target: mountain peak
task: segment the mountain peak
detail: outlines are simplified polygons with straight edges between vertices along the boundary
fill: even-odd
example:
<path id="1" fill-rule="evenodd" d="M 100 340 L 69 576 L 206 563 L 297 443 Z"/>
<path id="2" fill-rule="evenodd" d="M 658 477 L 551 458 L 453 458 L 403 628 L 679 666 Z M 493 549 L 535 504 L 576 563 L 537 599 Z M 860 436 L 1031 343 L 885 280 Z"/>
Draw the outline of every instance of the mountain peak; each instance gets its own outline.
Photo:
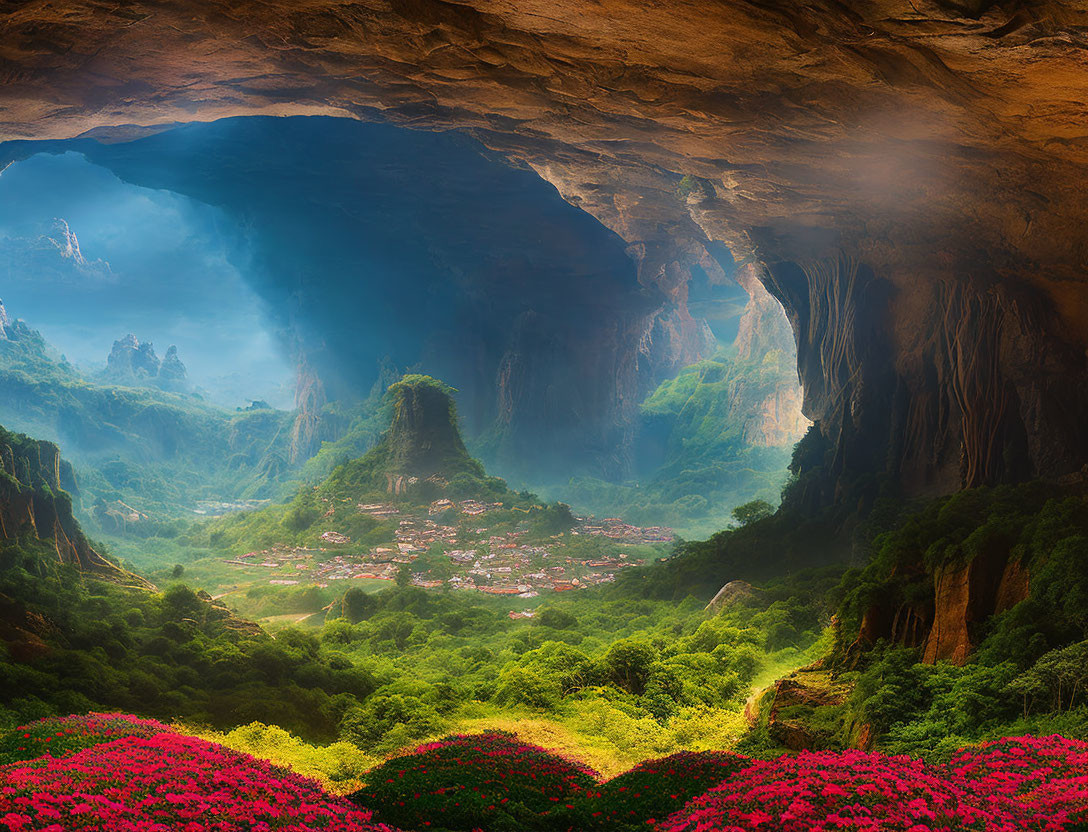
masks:
<path id="1" fill-rule="evenodd" d="M 447 476 L 461 469 L 469 457 L 457 425 L 456 407 L 452 395 L 455 391 L 440 381 L 429 376 L 415 374 L 406 376 L 388 389 L 393 398 L 393 419 L 386 440 L 389 451 L 388 471 L 391 475 L 425 478 L 432 476 Z"/>
<path id="2" fill-rule="evenodd" d="M 179 358 L 176 345 L 169 348 L 164 359 L 159 359 L 151 341 L 141 342 L 136 335 L 130 333 L 115 342 L 108 357 L 105 378 L 111 382 L 126 385 L 150 385 L 175 392 L 186 392 L 188 388 L 186 368 Z"/>
<path id="3" fill-rule="evenodd" d="M 453 388 L 430 376 L 411 374 L 390 386 L 387 392 L 392 410 L 391 425 L 380 441 L 363 456 L 342 465 L 326 481 L 323 488 L 340 496 L 347 492 L 359 497 L 377 495 L 383 492 L 429 501 L 456 481 L 458 492 L 469 496 L 498 488 L 504 491 L 507 486 L 500 480 L 488 477 L 481 463 L 469 455 L 459 431 Z"/>

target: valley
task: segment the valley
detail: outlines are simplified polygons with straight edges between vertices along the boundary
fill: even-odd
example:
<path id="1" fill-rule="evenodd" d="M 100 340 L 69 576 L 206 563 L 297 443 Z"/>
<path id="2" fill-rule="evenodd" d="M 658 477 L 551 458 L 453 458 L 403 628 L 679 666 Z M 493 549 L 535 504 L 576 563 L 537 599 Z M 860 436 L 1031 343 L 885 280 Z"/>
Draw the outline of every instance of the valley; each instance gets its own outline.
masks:
<path id="1" fill-rule="evenodd" d="M 877 0 L 873 2 L 430 0 L 210 2 L 31 0 L 0 10 L 0 830 L 44 832 L 1087 832 L 1088 818 L 1088 156 L 1084 130 L 1088 10 L 1081 0 Z"/>

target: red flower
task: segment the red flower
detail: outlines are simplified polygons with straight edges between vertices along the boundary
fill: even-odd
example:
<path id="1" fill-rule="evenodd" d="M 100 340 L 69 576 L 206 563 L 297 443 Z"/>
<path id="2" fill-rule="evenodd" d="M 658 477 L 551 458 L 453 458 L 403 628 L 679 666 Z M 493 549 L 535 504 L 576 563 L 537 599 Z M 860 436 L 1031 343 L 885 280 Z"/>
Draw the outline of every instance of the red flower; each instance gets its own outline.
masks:
<path id="1" fill-rule="evenodd" d="M 62 757 L 0 766 L 0 819 L 12 830 L 109 830 L 113 832 L 165 832 L 172 829 L 187 832 L 226 832 L 286 830 L 293 832 L 390 832 L 389 828 L 371 823 L 371 813 L 323 793 L 317 783 L 253 758 L 198 739 L 168 732 L 149 737 L 124 737 Z"/>

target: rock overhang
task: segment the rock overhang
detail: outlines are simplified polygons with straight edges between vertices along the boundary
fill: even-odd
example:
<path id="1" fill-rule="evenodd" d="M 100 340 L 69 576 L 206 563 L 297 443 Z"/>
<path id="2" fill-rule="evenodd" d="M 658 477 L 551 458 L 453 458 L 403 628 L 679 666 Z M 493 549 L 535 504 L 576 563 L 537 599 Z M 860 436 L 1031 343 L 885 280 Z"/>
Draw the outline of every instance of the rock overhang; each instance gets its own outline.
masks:
<path id="1" fill-rule="evenodd" d="M 795 322 L 800 350 L 814 355 L 808 410 L 832 445 L 855 444 L 867 450 L 837 454 L 836 489 L 861 469 L 879 468 L 921 490 L 975 483 L 973 456 L 1020 455 L 1019 463 L 987 465 L 983 481 L 1062 473 L 1078 466 L 1085 449 L 1059 423 L 1085 410 L 1085 403 L 1068 395 L 1050 416 L 1060 377 L 1083 377 L 1088 334 L 1084 176 L 1088 150 L 1084 129 L 1088 79 L 1082 60 L 1088 9 L 1075 2 L 968 4 L 925 2 L 810 3 L 608 2 L 566 5 L 549 0 L 370 0 L 356 4 L 317 0 L 287 4 L 139 2 L 111 10 L 92 3 L 23 3 L 0 21 L 0 137 L 59 138 L 121 125 L 150 126 L 244 114 L 332 114 L 426 130 L 462 129 L 516 164 L 527 166 L 629 243 L 644 286 L 683 287 L 683 273 L 711 240 L 725 242 L 739 260 L 764 263 L 772 292 L 798 267 L 808 288 L 793 299 L 776 290 Z M 1002 412 L 978 427 L 968 411 L 990 406 Z M 853 332 L 859 310 L 874 318 Z M 966 323 L 950 329 L 949 307 Z"/>

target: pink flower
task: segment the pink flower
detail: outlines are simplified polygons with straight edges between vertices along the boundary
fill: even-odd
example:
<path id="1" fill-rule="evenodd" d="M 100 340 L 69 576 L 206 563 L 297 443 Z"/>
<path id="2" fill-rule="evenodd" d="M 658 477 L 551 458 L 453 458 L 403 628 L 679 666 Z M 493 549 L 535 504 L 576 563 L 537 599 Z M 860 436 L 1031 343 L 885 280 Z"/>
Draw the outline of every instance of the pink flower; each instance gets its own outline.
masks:
<path id="1" fill-rule="evenodd" d="M 195 738 L 161 731 L 149 737 L 129 736 L 109 741 L 60 758 L 45 757 L 35 761 L 0 766 L 0 823 L 10 830 L 108 830 L 120 832 L 229 832 L 287 830 L 294 832 L 391 832 L 387 827 L 371 824 L 371 813 L 323 793 L 317 783 L 261 761 Z"/>

